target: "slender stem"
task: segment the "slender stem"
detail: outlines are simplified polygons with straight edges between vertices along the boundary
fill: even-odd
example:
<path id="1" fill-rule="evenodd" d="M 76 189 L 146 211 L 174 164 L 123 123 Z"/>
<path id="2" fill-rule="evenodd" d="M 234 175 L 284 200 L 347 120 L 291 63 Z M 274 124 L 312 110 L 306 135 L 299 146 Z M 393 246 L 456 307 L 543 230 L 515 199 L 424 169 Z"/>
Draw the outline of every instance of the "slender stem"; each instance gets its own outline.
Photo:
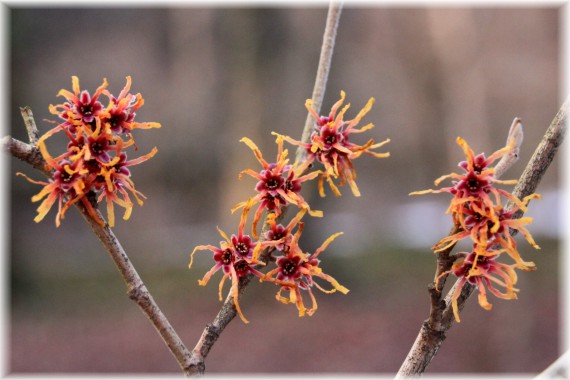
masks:
<path id="1" fill-rule="evenodd" d="M 166 317 L 156 303 L 137 272 L 117 238 L 107 224 L 103 227 L 90 215 L 82 201 L 74 204 L 100 240 L 102 244 L 116 265 L 127 286 L 129 298 L 136 302 L 140 309 L 150 320 L 186 375 L 190 375 L 190 369 L 193 365 L 191 353 L 187 349 Z M 14 156 L 28 163 L 49 177 L 50 171 L 39 150 L 34 146 L 5 135 L 0 141 L 2 148 Z M 22 111 L 31 142 L 36 143 L 39 135 L 30 109 L 26 106 Z M 94 204 L 95 211 L 100 220 L 105 220 Z M 95 198 L 92 193 L 86 197 Z"/>
<path id="2" fill-rule="evenodd" d="M 454 322 L 452 307 L 451 296 L 460 283 L 456 282 L 443 301 L 438 302 L 437 315 L 430 315 L 430 318 L 423 323 L 416 340 L 397 374 L 397 378 L 418 376 L 422 374 L 435 356 L 438 350 Z M 564 138 L 566 131 L 566 123 L 570 98 L 564 102 L 554 118 L 526 167 L 512 194 L 521 199 L 534 192 L 538 184 L 547 170 Z M 474 286 L 465 284 L 457 301 L 458 307 L 461 311 L 467 300 L 474 290 Z M 515 217 L 521 217 L 523 213 L 521 212 Z"/>
<path id="3" fill-rule="evenodd" d="M 332 0 L 329 5 L 325 29 L 319 62 L 312 98 L 314 102 L 314 109 L 319 112 L 323 99 L 329 74 L 336 35 L 342 8 L 342 2 Z M 234 319 L 237 314 L 233 298 L 230 293 L 225 300 L 220 310 L 212 323 L 207 325 L 195 347 L 192 352 L 193 360 L 193 365 L 190 369 L 192 374 L 199 375 L 203 374 L 205 370 L 205 360 L 212 347 L 217 341 L 220 335 L 228 324 Z M 309 113 L 302 134 L 302 142 L 308 142 L 310 138 L 311 130 L 313 126 L 313 121 Z M 240 297 L 249 283 L 254 276 L 251 274 L 240 279 L 238 290 Z M 300 147 L 296 153 L 296 162 L 301 162 L 305 159 L 306 151 Z M 267 260 L 268 253 L 266 250 L 259 259 L 263 261 Z M 281 214 L 284 214 L 286 206 Z"/>
<path id="4" fill-rule="evenodd" d="M 36 125 L 31 108 L 28 106 L 22 107 L 20 109 L 27 131 L 30 143 L 32 146 L 36 146 L 39 139 L 39 132 Z"/>
<path id="5" fill-rule="evenodd" d="M 130 299 L 137 303 L 142 312 L 147 316 L 179 364 L 181 368 L 186 375 L 190 375 L 190 369 L 193 365 L 190 351 L 186 347 L 164 314 L 156 303 L 118 240 L 108 225 L 102 226 L 92 217 L 84 205 L 78 201 L 77 207 L 86 221 L 91 227 L 111 257 L 124 280 L 127 287 L 127 293 Z M 99 211 L 95 210 L 99 218 L 103 218 Z"/>
<path id="6" fill-rule="evenodd" d="M 205 370 L 205 359 L 213 346 L 217 341 L 220 335 L 231 321 L 236 317 L 237 313 L 234 300 L 231 292 L 226 298 L 220 310 L 216 316 L 213 322 L 207 325 L 195 347 L 192 352 L 192 360 L 193 364 L 190 369 L 192 375 L 202 375 Z M 246 288 L 254 277 L 251 273 L 246 276 L 239 279 L 238 296 L 240 298 Z M 268 252 L 266 249 L 260 257 L 259 260 L 266 263 L 268 259 Z"/>
<path id="7" fill-rule="evenodd" d="M 311 99 L 313 100 L 313 107 L 317 113 L 319 113 L 323 100 L 330 71 L 337 31 L 342 9 L 342 1 L 338 1 L 332 0 L 329 5 L 326 23 L 316 78 Z M 301 141 L 305 143 L 309 142 L 314 122 L 310 113 L 308 113 L 302 134 Z M 304 148 L 299 147 L 296 152 L 296 163 L 303 162 L 307 153 Z"/>

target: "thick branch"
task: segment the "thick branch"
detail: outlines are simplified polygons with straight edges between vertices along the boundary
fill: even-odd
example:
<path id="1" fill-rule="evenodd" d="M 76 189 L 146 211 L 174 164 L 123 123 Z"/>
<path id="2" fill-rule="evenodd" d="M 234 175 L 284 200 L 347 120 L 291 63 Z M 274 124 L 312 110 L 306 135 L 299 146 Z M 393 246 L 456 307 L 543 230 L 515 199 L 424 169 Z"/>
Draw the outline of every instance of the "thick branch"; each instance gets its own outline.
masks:
<path id="1" fill-rule="evenodd" d="M 454 323 L 454 318 L 451 303 L 451 296 L 458 285 L 457 281 L 443 301 L 436 304 L 440 307 L 435 308 L 440 315 L 430 315 L 429 319 L 423 323 L 417 338 L 398 372 L 397 377 L 411 377 L 421 375 L 435 356 L 448 331 Z M 548 168 L 565 136 L 569 99 L 567 99 L 554 118 L 526 167 L 512 193 L 520 199 L 533 193 Z M 466 301 L 473 292 L 475 287 L 466 283 L 457 302 L 458 307 L 461 311 Z M 519 210 L 515 217 L 521 217 L 523 212 Z M 432 312 L 435 297 L 432 293 Z"/>
<path id="2" fill-rule="evenodd" d="M 41 154 L 39 150 L 33 146 L 25 143 L 19 140 L 13 138 L 9 136 L 4 136 L 0 141 L 2 148 L 13 156 L 31 165 L 31 166 L 49 176 L 49 171 L 46 170 L 46 163 Z"/>

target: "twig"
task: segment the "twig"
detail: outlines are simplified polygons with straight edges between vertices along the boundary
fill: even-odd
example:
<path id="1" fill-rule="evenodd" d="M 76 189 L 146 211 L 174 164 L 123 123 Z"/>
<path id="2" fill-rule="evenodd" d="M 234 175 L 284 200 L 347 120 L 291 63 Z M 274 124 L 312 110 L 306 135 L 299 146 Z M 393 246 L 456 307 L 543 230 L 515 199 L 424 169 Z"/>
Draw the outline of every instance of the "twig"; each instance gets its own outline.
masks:
<path id="1" fill-rule="evenodd" d="M 4 136 L 0 141 L 2 148 L 13 156 L 29 164 L 38 170 L 42 171 L 44 174 L 49 175 L 49 171 L 45 169 L 46 163 L 43 158 L 39 150 L 33 146 L 25 143 L 19 140 L 13 138 L 9 136 Z"/>
<path id="2" fill-rule="evenodd" d="M 154 300 L 120 243 L 110 228 L 107 224 L 103 227 L 89 214 L 89 212 L 81 202 L 77 202 L 77 207 L 83 216 L 99 239 L 113 260 L 124 280 L 126 284 L 128 297 L 135 302 L 141 310 L 149 319 L 175 358 L 186 375 L 190 375 L 191 359 L 191 354 L 182 341 L 168 320 Z M 102 219 L 103 217 L 96 209 L 97 216 Z"/>
<path id="3" fill-rule="evenodd" d="M 524 135 L 522 126 L 521 119 L 517 117 L 515 117 L 510 128 L 507 140 L 507 145 L 511 145 L 512 147 L 508 154 L 504 155 L 499 162 L 495 165 L 494 170 L 494 174 L 495 178 L 500 178 L 519 158 L 520 148 L 522 145 Z"/>
<path id="4" fill-rule="evenodd" d="M 29 139 L 31 145 L 35 147 L 39 139 L 39 132 L 36 125 L 31 108 L 29 106 L 25 106 L 20 108 L 21 114 L 25 123 Z"/>
<path id="5" fill-rule="evenodd" d="M 221 334 L 230 322 L 234 319 L 237 313 L 233 296 L 230 292 L 225 300 L 220 310 L 212 323 L 207 325 L 195 347 L 192 352 L 192 365 L 190 369 L 192 375 L 202 375 L 205 370 L 205 359 L 213 346 L 216 342 Z M 240 298 L 255 275 L 251 273 L 239 279 L 238 294 Z M 261 254 L 259 260 L 267 264 L 269 254 L 267 250 Z"/>
<path id="6" fill-rule="evenodd" d="M 81 201 L 74 204 L 96 234 L 116 265 L 126 284 L 128 297 L 136 302 L 140 309 L 150 320 L 186 375 L 190 375 L 191 359 L 191 354 L 185 346 L 169 322 L 156 303 L 132 264 L 117 238 L 107 224 L 103 227 L 91 216 Z M 28 163 L 50 178 L 50 172 L 40 152 L 36 147 L 5 135 L 0 141 L 2 148 L 21 160 Z M 38 132 L 30 109 L 26 107 L 22 111 L 30 139 L 37 142 Z M 95 203 L 94 208 L 100 220 L 105 220 L 97 209 Z M 88 197 L 95 198 L 92 192 Z M 94 199 L 89 199 L 94 203 Z"/>
<path id="7" fill-rule="evenodd" d="M 317 73 L 312 97 L 315 110 L 319 112 L 323 99 L 327 81 L 330 70 L 331 62 L 337 30 L 342 8 L 342 2 L 331 0 L 329 7 L 321 51 Z M 212 323 L 207 325 L 195 347 L 192 352 L 192 366 L 190 369 L 192 374 L 199 375 L 203 374 L 205 370 L 205 362 L 206 357 L 224 329 L 235 317 L 237 313 L 233 298 L 230 293 L 225 300 L 219 312 Z M 307 120 L 302 135 L 302 141 L 305 142 L 309 141 L 311 132 L 314 122 L 311 115 L 308 113 Z M 240 279 L 238 288 L 239 296 L 241 296 L 254 275 L 250 274 Z M 301 162 L 304 160 L 306 153 L 305 149 L 299 147 L 296 152 L 296 162 Z M 259 259 L 263 261 L 267 260 L 268 253 L 266 250 Z M 281 215 L 285 213 L 286 206 L 282 211 Z"/>
<path id="8" fill-rule="evenodd" d="M 322 104 L 330 70 L 338 26 L 343 5 L 341 1 L 332 0 L 329 5 L 326 23 L 321 50 L 315 83 L 311 99 L 313 100 L 313 107 L 318 114 Z M 314 121 L 310 113 L 308 113 L 302 134 L 301 141 L 305 143 L 309 142 L 312 129 L 314 125 Z M 296 162 L 299 163 L 305 160 L 307 152 L 300 146 L 296 152 Z"/>
<path id="9" fill-rule="evenodd" d="M 433 284 L 430 288 L 432 303 L 432 309 L 438 314 L 430 314 L 430 318 L 423 323 L 416 340 L 397 374 L 397 378 L 418 376 L 422 374 L 435 356 L 438 350 L 455 320 L 453 316 L 451 296 L 458 285 L 457 281 L 443 301 L 434 297 Z M 566 130 L 566 122 L 570 97 L 564 103 L 554 118 L 526 167 L 512 194 L 521 199 L 533 193 L 548 168 L 564 138 Z M 466 282 L 457 301 L 458 308 L 461 311 L 466 301 L 476 288 Z M 523 213 L 520 209 L 514 216 L 519 219 Z M 516 118 L 511 128 L 512 132 L 517 120 Z M 507 208 L 511 207 L 508 203 Z"/>

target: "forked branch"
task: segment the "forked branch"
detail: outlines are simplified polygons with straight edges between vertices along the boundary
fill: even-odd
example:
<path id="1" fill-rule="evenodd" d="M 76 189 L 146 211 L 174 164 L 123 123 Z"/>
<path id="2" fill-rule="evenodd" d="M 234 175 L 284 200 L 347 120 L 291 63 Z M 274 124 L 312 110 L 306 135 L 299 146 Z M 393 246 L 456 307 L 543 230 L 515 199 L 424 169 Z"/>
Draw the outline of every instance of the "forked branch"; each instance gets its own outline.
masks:
<path id="1" fill-rule="evenodd" d="M 434 284 L 430 284 L 429 290 L 432 304 L 432 308 L 429 319 L 424 322 L 416 339 L 411 349 L 398 372 L 397 377 L 412 377 L 421 375 L 436 355 L 439 348 L 446 337 L 447 332 L 455 322 L 451 301 L 452 295 L 459 284 L 459 280 L 448 293 L 444 300 L 441 299 L 441 292 L 437 291 Z M 533 193 L 547 170 L 565 136 L 568 110 L 570 99 L 567 99 L 557 113 L 528 163 L 513 192 L 514 196 L 521 199 Z M 442 273 L 450 268 L 454 260 L 450 255 L 453 247 L 449 247 L 446 251 L 439 253 L 437 273 Z M 466 301 L 474 290 L 474 286 L 466 282 L 457 301 L 458 310 L 462 310 Z M 448 269 L 440 268 L 442 255 L 447 258 L 444 266 L 449 265 Z M 520 209 L 515 215 L 519 219 L 523 213 Z M 450 234 L 457 233 L 456 228 Z M 506 168 L 501 168 L 501 175 Z"/>
<path id="2" fill-rule="evenodd" d="M 315 101 L 314 106 L 318 112 L 322 103 L 330 69 L 335 40 L 342 7 L 342 2 L 332 0 L 329 7 L 317 73 L 312 98 Z M 225 300 L 221 309 L 212 323 L 207 325 L 195 347 L 192 352 L 193 357 L 192 362 L 191 372 L 195 374 L 203 374 L 205 370 L 205 359 L 211 349 L 225 328 L 235 317 L 237 313 L 233 297 L 230 293 Z M 309 141 L 313 120 L 309 113 L 302 135 L 302 141 L 305 142 Z M 250 274 L 240 279 L 238 291 L 240 297 L 254 275 Z M 296 153 L 296 162 L 304 161 L 305 149 L 299 148 Z M 267 260 L 267 251 L 259 258 L 264 261 Z M 282 215 L 286 212 L 284 208 Z"/>

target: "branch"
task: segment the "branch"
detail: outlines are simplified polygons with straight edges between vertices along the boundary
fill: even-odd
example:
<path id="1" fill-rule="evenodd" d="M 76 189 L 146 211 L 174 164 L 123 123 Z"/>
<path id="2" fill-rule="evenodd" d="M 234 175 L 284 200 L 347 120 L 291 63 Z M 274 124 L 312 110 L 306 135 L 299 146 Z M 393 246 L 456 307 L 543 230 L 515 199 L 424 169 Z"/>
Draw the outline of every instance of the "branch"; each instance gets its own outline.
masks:
<path id="1" fill-rule="evenodd" d="M 77 207 L 83 216 L 99 239 L 113 260 L 124 280 L 126 284 L 128 297 L 135 302 L 141 310 L 149 319 L 186 375 L 190 374 L 189 369 L 191 366 L 191 354 L 182 341 L 168 320 L 154 300 L 120 243 L 110 228 L 107 224 L 103 227 L 89 214 L 89 212 L 82 203 L 76 203 Z M 97 209 L 96 209 L 97 217 L 104 218 Z"/>
<path id="2" fill-rule="evenodd" d="M 331 64 L 332 57 L 342 6 L 342 2 L 332 0 L 329 5 L 327 18 L 319 62 L 312 98 L 314 102 L 314 109 L 319 112 L 323 99 Z M 234 302 L 233 297 L 229 294 L 223 304 L 221 309 L 212 323 L 207 325 L 202 334 L 198 342 L 192 352 L 192 361 L 191 374 L 202 375 L 205 370 L 205 360 L 212 347 L 226 327 L 235 317 L 237 313 Z M 302 142 L 308 142 L 309 141 L 312 128 L 314 124 L 312 117 L 309 112 L 302 134 Z M 238 290 L 239 298 L 241 296 L 254 275 L 250 274 L 240 279 Z M 306 152 L 304 148 L 299 147 L 296 152 L 296 162 L 302 162 L 306 157 Z M 259 259 L 266 262 L 270 253 L 266 250 Z M 281 215 L 284 215 L 286 207 L 282 211 Z"/>
<path id="3" fill-rule="evenodd" d="M 226 298 L 220 310 L 212 323 L 208 324 L 204 330 L 200 338 L 192 352 L 192 365 L 190 369 L 192 375 L 202 375 L 205 370 L 205 359 L 213 346 L 216 342 L 220 335 L 231 321 L 236 317 L 237 313 L 233 297 L 231 291 Z M 238 297 L 241 297 L 248 285 L 255 276 L 251 273 L 239 279 Z M 265 250 L 260 256 L 259 260 L 267 264 L 269 256 L 269 251 Z"/>
<path id="4" fill-rule="evenodd" d="M 457 281 L 442 302 L 440 294 L 431 283 L 429 289 L 432 301 L 432 308 L 429 319 L 424 322 L 412 347 L 397 374 L 397 378 L 418 376 L 422 374 L 435 356 L 446 336 L 447 331 L 451 328 L 455 320 L 453 314 L 451 303 L 452 294 L 458 285 Z M 513 191 L 513 195 L 520 199 L 533 193 L 547 170 L 564 138 L 566 130 L 566 122 L 570 98 L 564 102 L 554 118 L 526 167 Z M 473 292 L 476 287 L 466 283 L 457 302 L 459 310 L 463 309 L 466 301 Z M 510 137 L 516 132 L 512 132 L 518 119 L 514 119 L 509 136 Z M 441 253 L 448 257 L 453 247 Z M 514 216 L 519 219 L 523 213 L 520 209 Z M 507 167 L 501 169 L 500 174 L 503 174 Z M 439 262 L 438 257 L 438 273 L 440 273 Z M 522 142 L 522 131 L 520 137 Z"/>
<path id="5" fill-rule="evenodd" d="M 342 1 L 331 0 L 329 7 L 326 23 L 321 51 L 315 83 L 311 99 L 314 101 L 313 106 L 314 110 L 319 113 L 321 108 L 330 70 L 338 26 L 342 9 Z M 314 125 L 314 121 L 310 113 L 308 113 L 302 134 L 301 142 L 306 143 L 310 141 L 310 136 Z M 300 146 L 296 152 L 296 163 L 303 162 L 306 158 L 306 151 Z"/>
<path id="6" fill-rule="evenodd" d="M 126 284 L 128 297 L 136 302 L 140 309 L 150 320 L 186 375 L 190 375 L 191 355 L 152 297 L 117 238 L 107 224 L 103 227 L 91 216 L 82 202 L 76 202 L 75 205 L 101 242 L 115 263 Z M 51 176 L 46 163 L 38 149 L 34 146 L 5 135 L 0 141 L 2 148 L 14 156 L 31 165 L 43 173 L 49 178 Z M 30 109 L 26 107 L 21 109 L 31 142 L 37 143 L 38 132 Z M 99 219 L 104 220 L 97 208 L 94 199 L 94 193 L 87 194 Z"/>
<path id="7" fill-rule="evenodd" d="M 27 131 L 30 143 L 32 146 L 36 146 L 39 139 L 39 132 L 36 125 L 31 108 L 28 106 L 22 107 L 20 109 Z"/>
<path id="8" fill-rule="evenodd" d="M 4 136 L 0 141 L 3 150 L 9 153 L 13 156 L 29 164 L 49 177 L 49 172 L 46 168 L 46 163 L 41 154 L 39 150 L 33 146 L 25 143 L 19 140 L 13 138 L 9 136 Z"/>

